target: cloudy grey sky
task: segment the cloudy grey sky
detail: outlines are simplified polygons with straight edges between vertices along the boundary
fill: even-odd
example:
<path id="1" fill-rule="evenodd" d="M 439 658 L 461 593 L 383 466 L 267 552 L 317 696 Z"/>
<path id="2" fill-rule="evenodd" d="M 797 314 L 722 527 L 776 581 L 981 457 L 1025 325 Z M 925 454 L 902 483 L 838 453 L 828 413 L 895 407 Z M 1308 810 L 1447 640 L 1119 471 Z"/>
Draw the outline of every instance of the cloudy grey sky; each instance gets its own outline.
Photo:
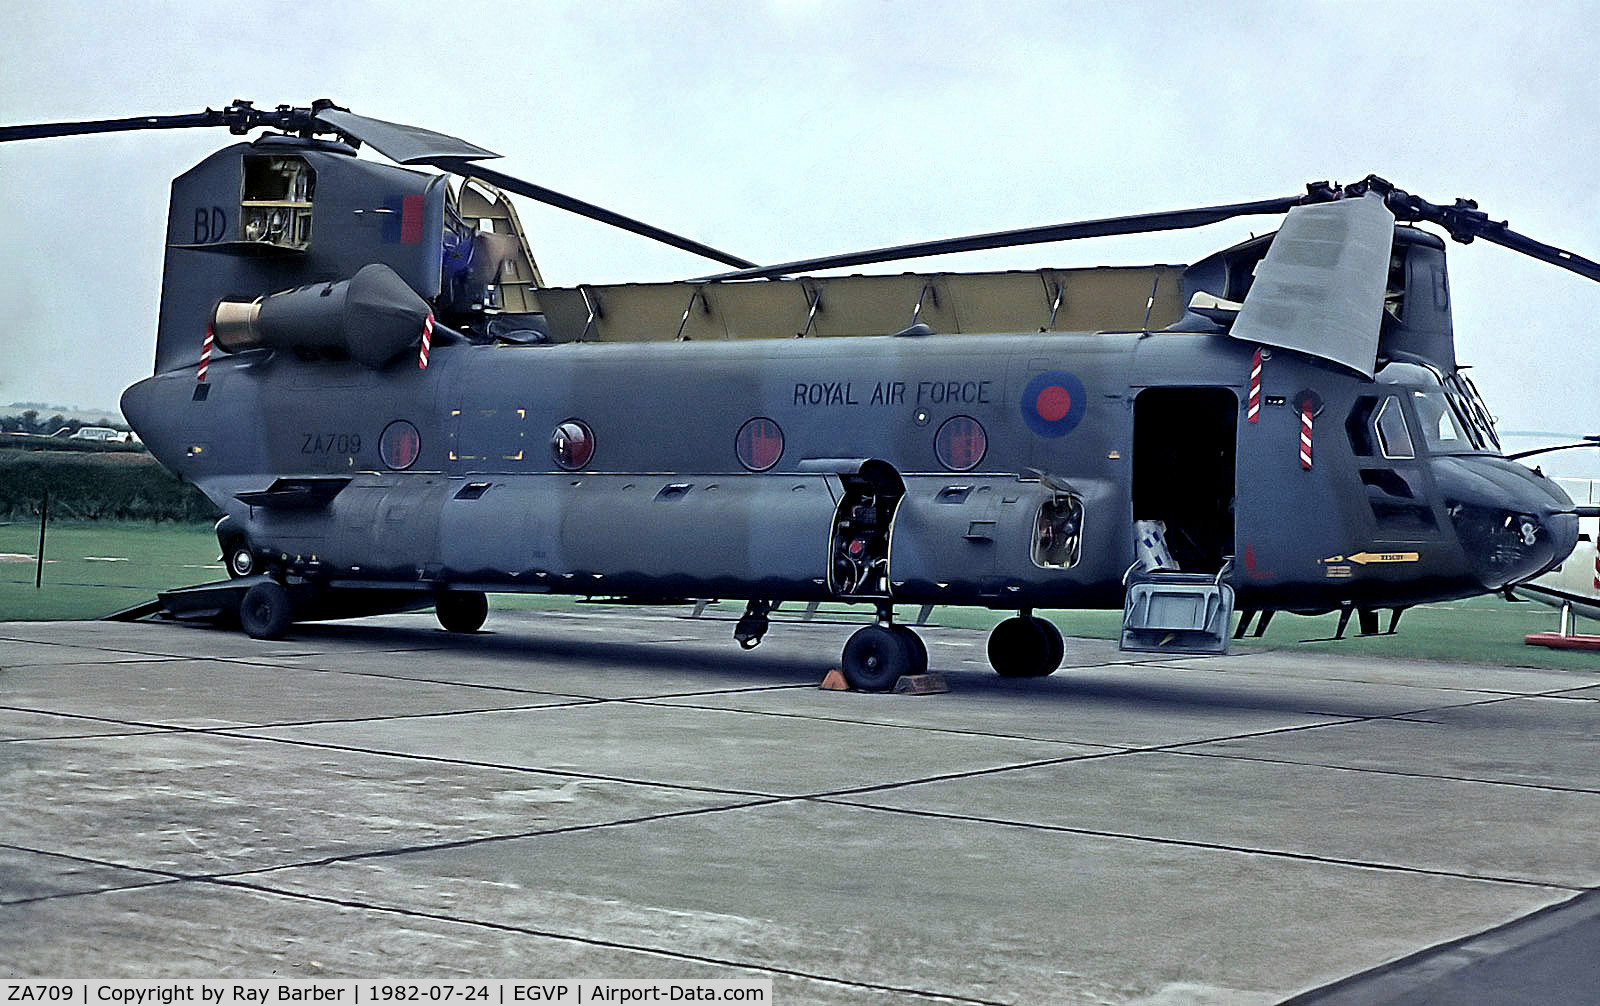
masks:
<path id="1" fill-rule="evenodd" d="M 0 11 L 7 53 L 0 65 L 0 123 L 198 111 L 242 97 L 264 106 L 330 97 L 360 113 L 445 130 L 505 154 L 496 167 L 761 261 L 1035 224 L 1294 194 L 1310 179 L 1354 180 L 1373 171 L 1436 203 L 1467 195 L 1523 233 L 1600 258 L 1600 92 L 1593 83 L 1593 3 L 1226 3 L 668 3 L 150 2 L 11 0 Z M 151 367 L 169 179 L 230 138 L 220 131 L 182 131 L 23 142 L 0 146 L 0 398 L 108 407 Z M 1450 249 L 1459 349 L 1507 429 L 1600 432 L 1600 285 L 1482 243 Z M 543 207 L 520 207 L 547 282 L 670 280 L 705 273 L 704 261 Z M 1263 217 L 1190 232 L 949 257 L 924 266 L 982 269 L 1188 261 L 1275 225 Z"/>

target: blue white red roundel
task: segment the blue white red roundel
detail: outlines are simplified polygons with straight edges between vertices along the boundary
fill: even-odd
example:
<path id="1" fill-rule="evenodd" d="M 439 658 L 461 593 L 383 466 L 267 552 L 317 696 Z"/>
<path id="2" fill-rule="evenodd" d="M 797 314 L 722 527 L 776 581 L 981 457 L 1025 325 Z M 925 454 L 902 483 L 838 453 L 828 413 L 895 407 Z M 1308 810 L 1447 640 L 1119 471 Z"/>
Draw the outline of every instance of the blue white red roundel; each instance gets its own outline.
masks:
<path id="1" fill-rule="evenodd" d="M 1042 437 L 1052 438 L 1064 436 L 1072 431 L 1083 418 L 1087 404 L 1087 394 L 1081 381 L 1074 375 L 1065 371 L 1054 370 L 1041 373 L 1030 380 L 1024 389 L 1020 405 L 1023 418 L 1030 430 Z"/>

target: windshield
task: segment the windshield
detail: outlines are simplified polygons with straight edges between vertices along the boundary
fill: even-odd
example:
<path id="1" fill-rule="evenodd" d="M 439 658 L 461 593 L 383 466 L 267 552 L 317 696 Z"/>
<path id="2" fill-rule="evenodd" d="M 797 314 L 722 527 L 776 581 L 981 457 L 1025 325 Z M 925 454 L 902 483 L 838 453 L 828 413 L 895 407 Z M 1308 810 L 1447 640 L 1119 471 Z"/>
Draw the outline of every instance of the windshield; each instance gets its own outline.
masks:
<path id="1" fill-rule="evenodd" d="M 1475 384 L 1468 375 L 1458 372 L 1445 379 L 1444 383 L 1453 400 L 1470 425 L 1470 432 L 1475 434 L 1474 440 L 1481 449 L 1498 453 L 1502 450 L 1494 425 L 1494 419 Z"/>
<path id="2" fill-rule="evenodd" d="M 1463 436 L 1456 423 L 1453 409 L 1442 391 L 1425 391 L 1413 390 L 1412 395 L 1413 405 L 1418 416 L 1424 440 L 1432 453 L 1455 453 L 1473 449 L 1473 445 Z"/>
<path id="3" fill-rule="evenodd" d="M 1432 366 L 1421 362 L 1392 361 L 1382 368 L 1378 377 L 1379 382 L 1409 386 L 1409 394 L 1419 422 L 1424 443 L 1432 453 L 1501 452 L 1501 446 L 1494 428 L 1494 420 L 1475 385 L 1465 374 L 1458 372 L 1445 376 Z"/>

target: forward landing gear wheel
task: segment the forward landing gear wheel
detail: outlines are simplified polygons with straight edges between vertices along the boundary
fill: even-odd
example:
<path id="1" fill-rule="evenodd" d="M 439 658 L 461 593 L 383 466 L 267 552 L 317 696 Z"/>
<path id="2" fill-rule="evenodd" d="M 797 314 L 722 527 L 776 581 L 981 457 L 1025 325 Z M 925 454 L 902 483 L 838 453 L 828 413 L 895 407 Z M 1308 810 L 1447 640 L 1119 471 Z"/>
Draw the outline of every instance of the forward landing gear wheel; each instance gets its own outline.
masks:
<path id="1" fill-rule="evenodd" d="M 928 668 L 928 653 L 925 643 L 912 628 L 897 624 L 891 627 L 891 631 L 898 635 L 906 647 L 911 664 L 910 669 L 903 673 L 909 675 L 918 675 L 926 673 Z"/>
<path id="2" fill-rule="evenodd" d="M 987 650 L 991 666 L 1003 677 L 1042 677 L 1053 673 L 1061 664 L 1064 654 L 1064 642 L 1057 628 L 1046 620 L 1031 616 L 1016 616 L 1003 621 L 996 626 L 989 637 Z"/>
<path id="3" fill-rule="evenodd" d="M 435 606 L 436 615 L 441 626 L 450 633 L 475 633 L 485 622 L 488 610 L 487 597 L 482 591 L 450 591 L 438 595 Z"/>
<path id="4" fill-rule="evenodd" d="M 247 542 L 243 539 L 234 539 L 228 543 L 224 551 L 224 564 L 230 578 L 244 578 L 257 572 L 257 561 Z"/>
<path id="5" fill-rule="evenodd" d="M 900 627 L 886 627 L 874 624 L 863 627 L 850 637 L 844 648 L 841 660 L 841 670 L 848 684 L 858 691 L 877 692 L 886 691 L 903 675 L 915 672 L 914 653 L 903 632 L 895 631 Z"/>
<path id="6" fill-rule="evenodd" d="M 286 588 L 275 581 L 266 580 L 250 587 L 242 599 L 238 613 L 240 625 L 250 637 L 260 639 L 279 639 L 291 624 L 293 611 L 292 601 Z"/>

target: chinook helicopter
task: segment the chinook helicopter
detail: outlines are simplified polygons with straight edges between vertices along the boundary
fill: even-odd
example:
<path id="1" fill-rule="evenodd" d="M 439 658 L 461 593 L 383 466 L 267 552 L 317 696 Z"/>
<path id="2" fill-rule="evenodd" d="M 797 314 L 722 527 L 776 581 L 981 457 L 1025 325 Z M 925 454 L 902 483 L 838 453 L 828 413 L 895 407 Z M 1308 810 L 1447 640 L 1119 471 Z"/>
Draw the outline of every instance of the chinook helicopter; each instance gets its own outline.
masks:
<path id="1" fill-rule="evenodd" d="M 173 181 L 153 375 L 124 392 L 122 410 L 154 455 L 226 512 L 216 528 L 231 581 L 174 591 L 132 613 L 234 619 L 253 637 L 278 637 L 294 622 L 432 607 L 445 630 L 476 632 L 493 591 L 659 600 L 714 597 L 748 602 L 734 635 L 746 648 L 760 642 L 780 602 L 869 604 L 877 616 L 846 642 L 840 668 L 852 687 L 879 691 L 927 668 L 927 650 L 896 606 L 970 605 L 1015 612 L 989 635 L 988 659 L 1002 676 L 1046 676 L 1062 663 L 1062 635 L 1036 608 L 1122 608 L 1126 649 L 1222 652 L 1236 606 L 1240 635 L 1282 611 L 1356 613 L 1364 633 L 1416 604 L 1501 590 L 1553 568 L 1575 547 L 1579 509 L 1551 481 L 1502 456 L 1489 408 L 1456 360 L 1443 239 L 1417 225 L 1434 224 L 1462 243 L 1478 237 L 1599 280 L 1600 264 L 1514 233 L 1467 201 L 1436 206 L 1373 176 L 1351 186 L 1316 183 L 1289 197 L 979 235 L 764 266 L 487 167 L 497 154 L 441 133 L 360 116 L 326 101 L 267 110 L 242 101 L 198 114 L 0 128 L 0 141 L 112 131 L 209 126 L 266 134 L 219 150 Z M 816 272 L 968 250 L 1195 227 L 1260 213 L 1283 215 L 1282 227 L 1184 266 L 821 277 Z M 725 269 L 684 283 L 543 286 L 506 192 L 552 204 L 706 257 Z M 364 144 L 394 163 L 356 156 Z"/>

